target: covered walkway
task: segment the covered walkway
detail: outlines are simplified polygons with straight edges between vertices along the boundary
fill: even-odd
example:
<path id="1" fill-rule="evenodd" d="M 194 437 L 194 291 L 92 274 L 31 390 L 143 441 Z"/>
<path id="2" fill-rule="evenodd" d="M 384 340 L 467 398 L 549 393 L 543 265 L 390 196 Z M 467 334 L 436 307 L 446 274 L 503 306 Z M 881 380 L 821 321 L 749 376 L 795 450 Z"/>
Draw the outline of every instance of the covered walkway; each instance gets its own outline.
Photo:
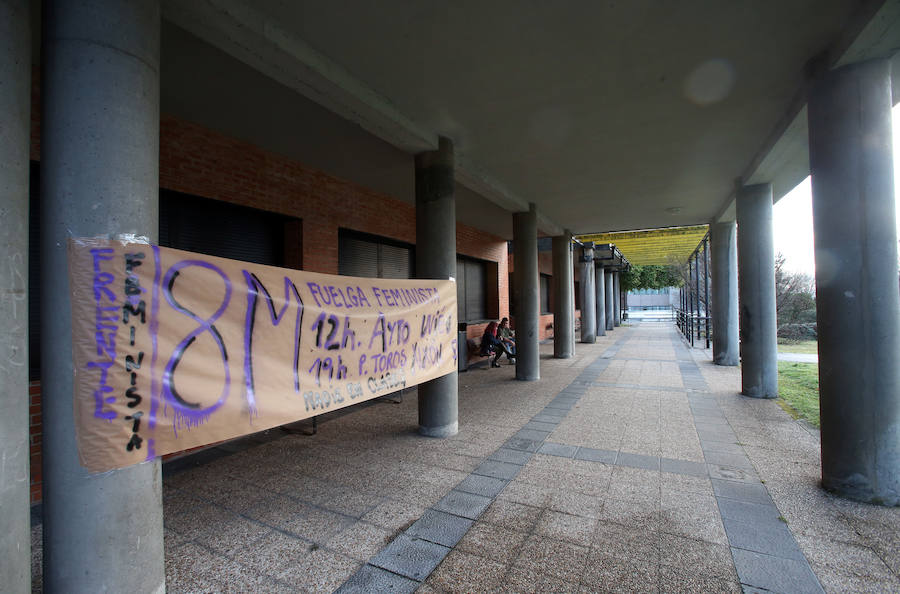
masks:
<path id="1" fill-rule="evenodd" d="M 163 473 L 167 591 L 383 591 L 392 586 L 398 591 L 740 591 L 742 585 L 784 592 L 900 590 L 900 511 L 833 498 L 820 488 L 819 441 L 771 401 L 740 397 L 740 369 L 713 365 L 706 354 L 686 348 L 672 323 L 644 322 L 618 328 L 590 344 L 579 344 L 572 359 L 552 359 L 552 345 L 542 345 L 542 382 L 515 382 L 515 367 L 478 368 L 460 375 L 460 434 L 447 439 L 424 439 L 417 434 L 416 399 L 408 392 L 399 404 L 384 401 L 323 422 L 315 436 L 292 433 L 244 448 L 233 446 L 218 449 L 233 452 L 198 466 Z M 40 527 L 35 528 L 35 585 L 40 587 Z"/>

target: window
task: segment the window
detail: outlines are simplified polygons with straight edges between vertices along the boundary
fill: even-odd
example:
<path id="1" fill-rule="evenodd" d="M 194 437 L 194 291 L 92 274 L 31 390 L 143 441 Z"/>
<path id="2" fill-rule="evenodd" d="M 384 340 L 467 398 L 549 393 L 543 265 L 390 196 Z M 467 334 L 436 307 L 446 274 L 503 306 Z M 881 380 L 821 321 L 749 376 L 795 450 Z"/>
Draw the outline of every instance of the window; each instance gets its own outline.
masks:
<path id="1" fill-rule="evenodd" d="M 550 296 L 551 275 L 540 274 L 539 283 L 540 281 L 540 314 L 545 315 L 551 313 Z"/>
<path id="2" fill-rule="evenodd" d="M 486 278 L 486 268 L 484 262 L 467 258 L 457 257 L 457 272 L 456 276 L 457 286 L 458 318 L 459 322 L 472 322 L 487 319 Z"/>
<path id="3" fill-rule="evenodd" d="M 160 188 L 159 245 L 215 256 L 280 267 L 288 266 L 299 268 L 299 262 L 288 261 L 287 253 L 298 254 L 300 221 L 294 217 L 167 190 Z"/>
<path id="4" fill-rule="evenodd" d="M 340 229 L 339 236 L 339 250 L 338 255 L 340 275 L 375 278 L 408 279 L 413 276 L 414 258 L 413 246 L 385 238 Z"/>

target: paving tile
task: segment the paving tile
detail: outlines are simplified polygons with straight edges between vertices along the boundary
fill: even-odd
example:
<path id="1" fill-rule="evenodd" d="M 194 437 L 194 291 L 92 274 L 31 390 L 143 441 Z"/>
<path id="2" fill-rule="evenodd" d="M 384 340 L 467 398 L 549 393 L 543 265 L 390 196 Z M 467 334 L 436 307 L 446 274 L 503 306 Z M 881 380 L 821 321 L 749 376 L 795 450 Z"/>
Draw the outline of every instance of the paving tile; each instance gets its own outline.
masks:
<path id="1" fill-rule="evenodd" d="M 729 481 L 753 484 L 760 484 L 760 480 L 754 469 L 750 468 L 737 468 L 715 464 L 707 464 L 707 469 L 711 479 L 719 479 Z"/>
<path id="2" fill-rule="evenodd" d="M 734 548 L 744 549 L 787 559 L 806 560 L 785 523 L 767 523 L 763 524 L 741 521 L 730 518 L 723 518 L 723 522 L 730 545 Z"/>
<path id="3" fill-rule="evenodd" d="M 431 509 L 425 512 L 422 517 L 406 530 L 406 534 L 411 537 L 425 540 L 449 547 L 454 547 L 470 528 L 474 524 L 474 520 Z"/>
<path id="4" fill-rule="evenodd" d="M 575 459 L 596 462 L 601 462 L 605 464 L 614 464 L 616 460 L 618 453 L 617 451 L 583 447 L 579 447 L 575 455 Z"/>
<path id="5" fill-rule="evenodd" d="M 536 452 L 540 446 L 541 440 L 535 441 L 531 439 L 524 439 L 516 437 L 512 437 L 504 443 L 504 448 L 527 452 Z"/>
<path id="6" fill-rule="evenodd" d="M 558 423 L 546 422 L 532 420 L 524 425 L 521 429 L 528 430 L 534 430 L 550 432 L 554 431 L 558 425 Z"/>
<path id="7" fill-rule="evenodd" d="M 693 414 L 694 422 L 700 424 L 715 424 L 726 420 L 726 416 L 721 411 L 718 406 L 715 407 L 694 409 Z"/>
<path id="8" fill-rule="evenodd" d="M 454 550 L 446 558 L 434 572 L 428 577 L 427 584 L 442 592 L 459 592 L 463 591 L 475 593 L 486 592 L 496 592 L 501 588 L 503 577 L 507 569 L 505 565 L 481 556 Z"/>
<path id="9" fill-rule="evenodd" d="M 532 417 L 532 421 L 536 421 L 540 422 L 558 424 L 566 417 L 562 414 L 558 415 L 542 412 Z"/>
<path id="10" fill-rule="evenodd" d="M 302 588 L 308 591 L 333 591 L 346 581 L 360 568 L 361 564 L 339 554 L 323 549 L 318 549 L 311 552 L 297 563 L 276 576 L 277 580 L 284 582 L 296 589 Z"/>
<path id="11" fill-rule="evenodd" d="M 697 434 L 701 441 L 737 442 L 737 437 L 731 429 L 705 429 L 698 427 L 697 430 Z"/>
<path id="12" fill-rule="evenodd" d="M 743 452 L 737 453 L 715 452 L 711 451 L 704 455 L 706 463 L 729 467 L 754 469 L 748 457 Z"/>
<path id="13" fill-rule="evenodd" d="M 675 568 L 681 568 L 691 573 L 720 578 L 736 582 L 737 578 L 729 546 L 724 544 L 717 544 L 680 536 L 664 533 L 660 534 L 660 563 Z"/>
<path id="14" fill-rule="evenodd" d="M 595 496 L 577 492 L 557 489 L 552 494 L 549 509 L 573 515 L 597 519 L 599 515 L 603 503 L 601 499 Z"/>
<path id="15" fill-rule="evenodd" d="M 538 452 L 538 453 L 543 454 L 569 458 L 573 458 L 579 446 L 568 445 L 546 442 L 544 442 Z"/>
<path id="16" fill-rule="evenodd" d="M 698 476 L 707 476 L 707 468 L 703 463 L 681 460 L 676 460 L 668 458 L 661 458 L 660 461 L 661 472 Z"/>
<path id="17" fill-rule="evenodd" d="M 238 558 L 241 563 L 255 568 L 268 575 L 276 575 L 299 563 L 309 554 L 313 543 L 276 531 L 265 535 L 241 552 Z"/>
<path id="18" fill-rule="evenodd" d="M 716 511 L 700 511 L 681 509 L 663 509 L 660 513 L 659 529 L 665 533 L 692 538 L 718 544 L 727 544 L 728 540 L 720 517 Z"/>
<path id="19" fill-rule="evenodd" d="M 412 538 L 402 533 L 384 549 L 370 560 L 370 564 L 418 581 L 423 581 L 445 557 L 449 553 L 450 548 L 423 540 Z"/>
<path id="20" fill-rule="evenodd" d="M 711 452 L 719 452 L 740 455 L 746 455 L 742 447 L 734 442 L 737 440 L 719 441 L 710 441 L 700 439 L 700 446 L 704 453 L 704 456 Z"/>
<path id="21" fill-rule="evenodd" d="M 505 586 L 504 591 L 520 594 L 569 594 L 578 590 L 578 582 L 567 582 L 558 579 L 538 568 L 527 566 L 512 566 L 505 577 Z"/>
<path id="22" fill-rule="evenodd" d="M 483 522 L 477 522 L 465 535 L 455 547 L 458 550 L 482 556 L 502 564 L 509 564 L 515 559 L 527 536 L 523 533 L 506 529 L 495 525 Z"/>
<path id="23" fill-rule="evenodd" d="M 542 512 L 542 508 L 499 499 L 492 503 L 479 520 L 512 530 L 525 533 L 531 532 Z"/>
<path id="24" fill-rule="evenodd" d="M 194 541 L 224 555 L 231 557 L 239 551 L 273 530 L 267 526 L 235 515 L 222 522 L 218 522 L 208 526 L 194 537 Z"/>
<path id="25" fill-rule="evenodd" d="M 534 573 L 541 573 L 561 581 L 572 583 L 578 583 L 583 575 L 590 549 L 586 546 L 582 546 L 569 542 L 538 535 L 530 535 L 517 553 L 517 557 L 514 562 L 515 567 L 530 569 Z"/>
<path id="26" fill-rule="evenodd" d="M 544 408 L 544 412 L 548 414 L 563 415 L 567 415 L 570 411 L 573 408 L 574 404 L 550 403 Z"/>
<path id="27" fill-rule="evenodd" d="M 417 519 L 423 515 L 425 508 L 411 503 L 394 499 L 386 499 L 372 510 L 364 515 L 361 519 L 367 522 L 387 528 L 393 531 L 398 531 L 410 525 Z"/>
<path id="28" fill-rule="evenodd" d="M 732 548 L 732 553 L 741 584 L 753 587 L 778 592 L 788 592 L 800 594 L 818 594 L 824 591 L 809 566 L 806 562 L 780 558 L 741 549 Z"/>
<path id="29" fill-rule="evenodd" d="M 550 433 L 550 431 L 544 431 L 532 429 L 521 429 L 512 437 L 520 439 L 531 440 L 537 442 L 542 442 Z"/>
<path id="30" fill-rule="evenodd" d="M 712 483 L 714 491 L 717 497 L 724 497 L 752 503 L 767 504 L 772 504 L 772 500 L 765 486 L 759 483 L 754 484 L 735 482 L 725 480 L 713 479 Z"/>
<path id="31" fill-rule="evenodd" d="M 330 539 L 326 545 L 330 549 L 334 550 L 353 559 L 364 561 L 382 549 L 392 538 L 393 532 L 381 527 L 359 521 L 351 525 Z"/>
<path id="32" fill-rule="evenodd" d="M 498 500 L 506 500 L 527 505 L 538 507 L 546 507 L 552 497 L 552 490 L 546 487 L 515 481 L 509 484 L 498 496 Z"/>
<path id="33" fill-rule="evenodd" d="M 339 594 L 367 594 L 373 592 L 395 592 L 399 594 L 408 594 L 416 591 L 420 583 L 371 565 L 365 565 L 360 569 L 335 592 Z"/>
<path id="34" fill-rule="evenodd" d="M 760 504 L 721 497 L 718 500 L 718 506 L 723 519 L 732 519 L 740 521 L 761 524 L 771 524 L 782 521 L 778 519 L 781 514 L 777 508 L 771 504 Z"/>
<path id="35" fill-rule="evenodd" d="M 591 554 L 588 561 L 582 583 L 585 591 L 600 592 L 659 592 L 659 565 L 651 562 L 637 562 L 633 559 L 625 559 L 601 553 Z"/>
<path id="36" fill-rule="evenodd" d="M 547 537 L 570 542 L 583 546 L 590 546 L 597 521 L 590 518 L 547 510 L 540 518 L 535 529 L 536 533 Z"/>
<path id="37" fill-rule="evenodd" d="M 649 562 L 658 563 L 660 558 L 660 533 L 654 530 L 647 530 L 633 526 L 625 526 L 611 522 L 599 521 L 593 539 L 593 548 L 618 557 L 639 559 L 643 559 Z"/>
<path id="38" fill-rule="evenodd" d="M 531 452 L 516 450 L 505 448 L 498 448 L 489 458 L 489 459 L 513 464 L 524 465 L 531 459 Z"/>
<path id="39" fill-rule="evenodd" d="M 502 491 L 508 482 L 503 480 L 487 476 L 476 474 L 472 474 L 467 477 L 454 488 L 457 490 L 493 498 Z"/>
<path id="40" fill-rule="evenodd" d="M 688 568 L 674 567 L 662 565 L 660 569 L 659 579 L 660 587 L 660 592 L 675 594 L 694 594 L 700 592 L 714 592 L 720 594 L 739 594 L 743 592 L 741 584 L 734 580 L 725 579 L 697 573 Z"/>
<path id="41" fill-rule="evenodd" d="M 492 460 L 486 460 L 473 471 L 473 474 L 482 475 L 504 480 L 512 480 L 523 469 L 520 465 Z"/>
<path id="42" fill-rule="evenodd" d="M 449 493 L 436 504 L 435 503 L 434 509 L 470 519 L 477 519 L 480 515 L 492 502 L 491 498 L 469 493 L 454 490 Z"/>
<path id="43" fill-rule="evenodd" d="M 616 465 L 625 466 L 650 470 L 659 470 L 660 466 L 660 459 L 657 457 L 625 452 L 619 452 L 616 461 Z"/>

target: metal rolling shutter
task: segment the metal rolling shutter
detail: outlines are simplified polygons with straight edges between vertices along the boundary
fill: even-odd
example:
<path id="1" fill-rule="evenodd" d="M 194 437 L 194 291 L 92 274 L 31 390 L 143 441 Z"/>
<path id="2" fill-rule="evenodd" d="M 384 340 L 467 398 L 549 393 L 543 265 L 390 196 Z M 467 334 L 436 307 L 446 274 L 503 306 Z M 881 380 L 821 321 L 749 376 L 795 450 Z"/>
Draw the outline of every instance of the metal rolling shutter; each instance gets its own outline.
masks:
<path id="1" fill-rule="evenodd" d="M 380 248 L 381 278 L 398 279 L 408 279 L 412 277 L 411 256 L 411 249 L 387 244 L 381 244 Z"/>
<path id="2" fill-rule="evenodd" d="M 161 189 L 160 196 L 159 244 L 163 246 L 255 263 L 284 267 L 284 224 L 290 217 L 256 209 Z"/>
<path id="3" fill-rule="evenodd" d="M 486 319 L 486 269 L 483 262 L 462 258 L 457 258 L 457 285 L 458 317 L 459 321 L 480 321 Z"/>
<path id="4" fill-rule="evenodd" d="M 486 319 L 485 267 L 483 263 L 470 260 L 466 262 L 466 294 L 467 314 L 469 320 L 482 320 Z"/>
<path id="5" fill-rule="evenodd" d="M 341 234 L 339 240 L 339 274 L 348 276 L 365 277 L 378 277 L 378 268 L 377 245 L 371 242 L 351 237 Z"/>
<path id="6" fill-rule="evenodd" d="M 540 276 L 540 314 L 549 314 L 550 313 L 550 276 L 542 274 Z"/>
<path id="7" fill-rule="evenodd" d="M 368 236 L 364 237 L 349 231 L 341 231 L 339 235 L 339 274 L 350 276 L 377 278 L 406 279 L 413 277 L 413 256 L 412 247 L 378 240 L 378 238 Z"/>

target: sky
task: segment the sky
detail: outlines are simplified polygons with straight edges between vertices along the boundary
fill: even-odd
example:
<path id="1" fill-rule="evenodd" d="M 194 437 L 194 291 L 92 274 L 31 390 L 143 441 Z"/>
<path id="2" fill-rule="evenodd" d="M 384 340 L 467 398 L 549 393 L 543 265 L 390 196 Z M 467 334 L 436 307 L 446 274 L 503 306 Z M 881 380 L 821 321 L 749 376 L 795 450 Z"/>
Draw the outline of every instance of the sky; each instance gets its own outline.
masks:
<path id="1" fill-rule="evenodd" d="M 776 253 L 782 253 L 785 258 L 785 268 L 790 271 L 807 273 L 811 275 L 815 273 L 811 186 L 809 176 L 775 204 L 773 210 L 774 243 Z M 893 109 L 893 142 L 895 193 L 897 197 L 900 178 L 900 104 Z M 898 216 L 898 235 L 900 235 L 900 216 Z"/>

